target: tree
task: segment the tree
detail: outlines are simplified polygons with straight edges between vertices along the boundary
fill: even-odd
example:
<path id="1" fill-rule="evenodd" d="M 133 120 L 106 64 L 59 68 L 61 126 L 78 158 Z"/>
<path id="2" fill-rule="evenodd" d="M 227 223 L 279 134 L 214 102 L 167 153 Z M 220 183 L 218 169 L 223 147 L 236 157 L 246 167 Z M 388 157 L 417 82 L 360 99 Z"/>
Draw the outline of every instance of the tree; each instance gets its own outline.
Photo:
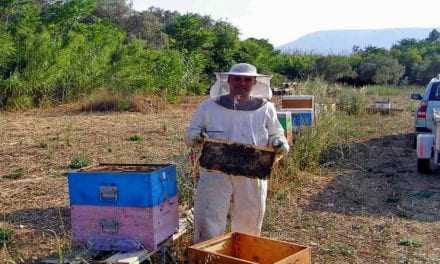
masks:
<path id="1" fill-rule="evenodd" d="M 123 26 L 129 38 L 132 39 L 137 38 L 145 41 L 147 45 L 153 48 L 159 49 L 164 47 L 168 44 L 169 40 L 168 35 L 163 32 L 163 26 L 161 23 L 159 18 L 155 14 L 148 11 L 145 11 L 140 13 L 136 13 L 127 18 Z"/>
<path id="2" fill-rule="evenodd" d="M 359 79 L 363 82 L 367 83 L 384 84 L 397 84 L 400 79 L 404 73 L 405 67 L 399 64 L 397 60 L 388 56 L 376 54 L 375 55 L 371 55 L 367 58 L 359 65 L 358 72 Z"/>
<path id="3" fill-rule="evenodd" d="M 273 67 L 274 72 L 284 75 L 290 80 L 297 79 L 303 79 L 309 76 L 313 72 L 315 60 L 314 57 L 307 55 L 300 55 L 280 54 L 274 58 Z"/>
<path id="4" fill-rule="evenodd" d="M 213 47 L 210 53 L 211 60 L 210 60 L 212 64 L 207 67 L 207 72 L 224 71 L 234 64 L 234 56 L 239 39 L 238 36 L 239 32 L 237 28 L 226 22 L 220 21 L 215 23 L 212 29 L 214 36 Z"/>
<path id="5" fill-rule="evenodd" d="M 321 57 L 316 60 L 316 65 L 317 73 L 324 76 L 324 79 L 331 82 L 334 82 L 344 78 L 354 78 L 356 75 L 352 68 L 349 57 L 341 56 L 328 56 L 326 57 Z"/>
<path id="6" fill-rule="evenodd" d="M 440 70 L 440 54 L 436 55 L 426 58 L 423 63 L 420 67 L 419 70 L 417 74 L 417 81 L 422 84 L 426 85 L 431 79 L 435 77 L 440 73 L 439 68 Z"/>
<path id="7" fill-rule="evenodd" d="M 433 29 L 429 34 L 428 38 L 426 40 L 430 42 L 432 42 L 439 41 L 440 39 L 440 32 L 436 30 L 438 29 Z"/>
<path id="8" fill-rule="evenodd" d="M 208 51 L 214 46 L 215 36 L 214 32 L 211 29 L 213 23 L 210 17 L 205 16 L 205 17 L 195 14 L 186 14 L 178 16 L 165 28 L 165 32 L 169 35 L 174 39 L 173 47 L 180 50 L 185 50 L 193 52 Z"/>

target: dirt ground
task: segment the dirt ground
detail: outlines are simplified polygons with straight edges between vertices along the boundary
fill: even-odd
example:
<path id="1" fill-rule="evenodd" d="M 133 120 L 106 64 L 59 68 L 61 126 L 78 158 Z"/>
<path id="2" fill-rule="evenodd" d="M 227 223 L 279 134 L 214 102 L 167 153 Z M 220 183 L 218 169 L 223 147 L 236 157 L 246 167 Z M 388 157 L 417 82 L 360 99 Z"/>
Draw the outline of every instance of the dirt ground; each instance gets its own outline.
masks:
<path id="1" fill-rule="evenodd" d="M 376 114 L 359 116 L 356 128 L 365 132 L 350 145 L 350 155 L 313 173 L 304 173 L 303 177 L 295 179 L 274 178 L 270 180 L 270 190 L 263 232 L 265 236 L 291 241 L 312 247 L 313 263 L 440 263 L 440 174 L 423 175 L 416 173 L 416 155 L 411 145 L 412 121 L 411 112 L 405 111 L 392 116 Z M 13 230 L 14 234 L 9 244 L 1 245 L 0 260 L 6 263 L 31 263 L 69 246 L 70 214 L 68 208 L 67 184 L 65 174 L 73 156 L 80 154 L 86 155 L 94 162 L 140 163 L 155 162 L 174 162 L 182 172 L 188 170 L 188 150 L 183 143 L 183 134 L 197 100 L 189 100 L 177 105 L 168 105 L 159 111 L 154 110 L 144 113 L 80 113 L 61 107 L 44 111 L 31 111 L 23 113 L 0 113 L 0 227 Z M 181 172 L 181 181 L 190 181 L 190 175 Z M 143 140 L 129 141 L 129 136 L 140 135 Z M 406 110 L 406 102 L 400 106 Z"/>

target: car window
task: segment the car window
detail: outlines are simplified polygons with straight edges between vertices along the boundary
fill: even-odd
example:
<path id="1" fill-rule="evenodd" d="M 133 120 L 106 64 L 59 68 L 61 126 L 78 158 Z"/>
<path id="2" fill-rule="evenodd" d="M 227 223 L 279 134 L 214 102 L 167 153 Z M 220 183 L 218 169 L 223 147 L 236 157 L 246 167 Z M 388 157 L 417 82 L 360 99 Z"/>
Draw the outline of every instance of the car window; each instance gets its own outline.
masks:
<path id="1" fill-rule="evenodd" d="M 431 87 L 431 91 L 430 95 L 429 100 L 436 101 L 440 101 L 440 82 L 434 82 Z"/>

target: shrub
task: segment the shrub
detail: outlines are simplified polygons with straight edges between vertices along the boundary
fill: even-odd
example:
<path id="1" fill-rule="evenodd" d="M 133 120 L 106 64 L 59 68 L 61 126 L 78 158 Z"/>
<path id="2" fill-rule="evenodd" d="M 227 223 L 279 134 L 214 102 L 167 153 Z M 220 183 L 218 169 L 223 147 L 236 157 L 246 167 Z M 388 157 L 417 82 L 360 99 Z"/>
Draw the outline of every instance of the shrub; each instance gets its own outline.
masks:
<path id="1" fill-rule="evenodd" d="M 420 241 L 416 239 L 410 238 L 406 238 L 399 241 L 399 245 L 403 246 L 414 247 L 418 247 L 416 248 L 422 247 L 423 243 Z"/>
<path id="2" fill-rule="evenodd" d="M 24 173 L 24 169 L 22 168 L 18 168 L 16 169 L 15 169 L 9 174 L 5 176 L 4 177 L 4 178 L 11 179 L 18 179 L 22 177 L 23 177 Z"/>
<path id="3" fill-rule="evenodd" d="M 139 135 L 133 135 L 129 137 L 128 140 L 131 141 L 135 142 L 142 141 L 143 139 L 143 137 Z"/>
<path id="4" fill-rule="evenodd" d="M 74 169 L 79 169 L 83 167 L 89 166 L 91 163 L 90 159 L 84 154 L 78 154 L 74 156 L 73 157 L 69 166 L 69 168 Z"/>
<path id="5" fill-rule="evenodd" d="M 0 244 L 5 244 L 10 242 L 12 238 L 13 234 L 14 236 L 14 231 L 10 229 L 4 227 L 0 227 Z"/>
<path id="6" fill-rule="evenodd" d="M 29 109 L 35 106 L 33 98 L 30 96 L 18 96 L 14 97 L 8 98 L 6 105 L 6 109 L 11 110 L 24 110 Z"/>
<path id="7" fill-rule="evenodd" d="M 339 110 L 344 112 L 349 115 L 357 115 L 365 112 L 367 101 L 365 96 L 362 92 L 353 90 L 343 90 L 338 96 L 337 100 L 338 108 Z"/>

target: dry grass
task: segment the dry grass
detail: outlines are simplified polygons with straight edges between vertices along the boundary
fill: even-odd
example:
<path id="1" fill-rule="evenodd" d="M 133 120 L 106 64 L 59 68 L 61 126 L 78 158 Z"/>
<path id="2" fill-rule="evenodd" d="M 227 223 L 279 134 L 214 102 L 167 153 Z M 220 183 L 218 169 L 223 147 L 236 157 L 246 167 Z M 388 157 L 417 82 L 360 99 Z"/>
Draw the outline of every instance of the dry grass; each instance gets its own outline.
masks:
<path id="1" fill-rule="evenodd" d="M 438 175 L 424 176 L 416 172 L 415 153 L 411 148 L 408 135 L 411 131 L 411 114 L 405 111 L 394 116 L 364 114 L 356 117 L 352 124 L 359 135 L 349 145 L 351 155 L 343 158 L 332 166 L 318 167 L 310 171 L 299 171 L 295 176 L 278 173 L 271 180 L 263 235 L 296 242 L 313 247 L 313 259 L 315 263 L 440 263 L 440 211 L 440 179 Z M 176 162 L 180 173 L 181 201 L 182 207 L 191 203 L 192 193 L 191 168 L 188 161 L 189 151 L 183 143 L 182 137 L 192 112 L 200 98 L 185 98 L 177 105 L 164 104 L 162 110 L 146 112 L 90 113 L 77 112 L 78 105 L 62 106 L 53 109 L 15 113 L 0 113 L 0 228 L 5 226 L 13 231 L 12 241 L 0 250 L 0 259 L 18 262 L 31 262 L 50 254 L 63 255 L 70 246 L 68 198 L 65 174 L 73 156 L 84 154 L 93 162 Z M 397 106 L 407 110 L 407 93 L 389 96 Z M 129 136 L 141 135 L 142 141 L 128 141 Z M 7 175 L 20 175 L 15 180 Z M 375 100 L 374 94 L 369 99 Z"/>

